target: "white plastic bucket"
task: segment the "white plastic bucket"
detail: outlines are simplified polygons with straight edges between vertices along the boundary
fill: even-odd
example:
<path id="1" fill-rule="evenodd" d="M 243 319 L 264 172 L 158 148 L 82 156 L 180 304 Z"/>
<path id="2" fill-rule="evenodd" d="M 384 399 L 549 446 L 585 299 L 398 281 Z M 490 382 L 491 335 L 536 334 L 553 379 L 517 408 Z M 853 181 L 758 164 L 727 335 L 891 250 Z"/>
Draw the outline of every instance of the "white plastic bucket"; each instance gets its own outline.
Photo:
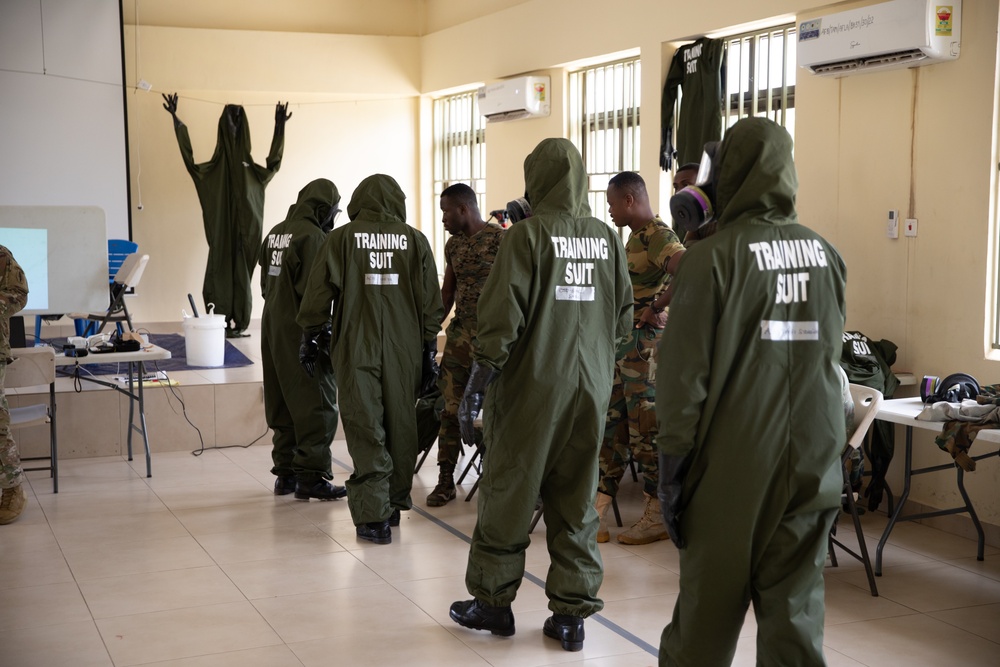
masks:
<path id="1" fill-rule="evenodd" d="M 224 315 L 214 314 L 209 314 L 194 318 L 189 317 L 184 319 L 183 324 L 187 362 L 188 366 L 218 367 L 224 365 L 226 319 Z"/>

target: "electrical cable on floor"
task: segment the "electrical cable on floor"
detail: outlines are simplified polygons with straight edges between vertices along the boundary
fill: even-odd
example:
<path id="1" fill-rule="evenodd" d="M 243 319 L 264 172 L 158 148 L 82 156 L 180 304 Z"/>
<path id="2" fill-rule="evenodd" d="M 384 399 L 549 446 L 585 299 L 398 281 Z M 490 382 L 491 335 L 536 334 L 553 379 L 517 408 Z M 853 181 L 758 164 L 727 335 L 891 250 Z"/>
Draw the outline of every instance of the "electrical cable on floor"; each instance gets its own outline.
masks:
<path id="1" fill-rule="evenodd" d="M 166 377 L 166 382 L 161 383 L 164 390 L 168 390 L 173 397 L 176 398 L 181 407 L 181 413 L 186 421 L 197 433 L 201 446 L 200 450 L 195 450 L 191 452 L 193 455 L 198 456 L 204 451 L 205 447 L 203 435 L 200 429 L 192 422 L 187 413 L 186 408 L 186 404 L 177 389 L 173 386 L 169 380 L 169 376 L 165 371 L 161 371 L 158 366 L 158 362 L 154 361 L 153 364 L 157 374 L 162 372 Z M 167 394 L 167 402 L 176 415 L 177 411 L 170 400 L 170 396 Z"/>
<path id="2" fill-rule="evenodd" d="M 198 434 L 200 443 L 200 447 L 190 452 L 193 456 L 200 456 L 207 449 L 248 448 L 256 443 L 268 434 L 269 429 L 267 429 L 253 440 L 246 444 L 228 445 L 221 446 L 217 445 L 209 447 L 205 446 L 203 435 L 199 428 L 191 421 L 186 412 L 186 405 L 178 390 L 170 383 L 168 374 L 158 368 L 158 362 L 153 361 L 153 365 L 157 373 L 163 372 L 166 377 L 166 382 L 161 383 L 164 390 L 169 389 L 170 393 L 175 397 L 180 404 L 182 413 L 185 420 Z M 173 407 L 168 396 L 167 401 L 177 415 L 177 411 Z"/>

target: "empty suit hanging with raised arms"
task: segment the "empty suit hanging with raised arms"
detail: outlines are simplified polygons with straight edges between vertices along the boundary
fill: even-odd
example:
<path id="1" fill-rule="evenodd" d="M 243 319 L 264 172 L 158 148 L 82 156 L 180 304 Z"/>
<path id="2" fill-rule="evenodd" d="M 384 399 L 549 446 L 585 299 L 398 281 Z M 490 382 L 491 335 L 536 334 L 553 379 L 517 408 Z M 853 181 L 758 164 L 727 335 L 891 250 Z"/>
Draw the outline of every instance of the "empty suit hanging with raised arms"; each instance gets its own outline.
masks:
<path id="1" fill-rule="evenodd" d="M 249 324 L 252 306 L 251 277 L 258 260 L 262 229 L 265 187 L 280 167 L 283 150 L 285 122 L 292 116 L 287 111 L 287 104 L 276 106 L 274 134 L 265 167 L 255 164 L 251 155 L 250 131 L 243 106 L 226 105 L 218 124 L 217 143 L 213 156 L 206 162 L 196 164 L 187 127 L 177 116 L 177 94 L 164 96 L 164 108 L 172 115 L 176 135 L 184 164 L 195 184 L 202 210 L 204 227 L 209 249 L 203 292 L 204 303 L 215 303 L 216 311 L 227 316 L 227 337 L 240 336 Z"/>

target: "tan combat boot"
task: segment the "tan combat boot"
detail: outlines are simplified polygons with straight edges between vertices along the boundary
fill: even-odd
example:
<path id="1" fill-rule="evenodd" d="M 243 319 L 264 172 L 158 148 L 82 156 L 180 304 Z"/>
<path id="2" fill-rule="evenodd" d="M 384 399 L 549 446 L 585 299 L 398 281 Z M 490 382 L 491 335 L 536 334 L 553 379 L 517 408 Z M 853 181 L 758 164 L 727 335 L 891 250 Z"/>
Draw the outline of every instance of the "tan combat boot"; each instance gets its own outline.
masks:
<path id="1" fill-rule="evenodd" d="M 22 484 L 12 488 L 6 488 L 2 490 L 2 497 L 0 497 L 0 525 L 11 523 L 19 517 L 25 507 L 27 498 Z"/>
<path id="2" fill-rule="evenodd" d="M 648 544 L 656 541 L 668 539 L 668 535 L 663 520 L 658 499 L 645 493 L 646 501 L 643 515 L 633 526 L 619 534 L 617 538 L 620 543 L 634 545 Z"/>
<path id="3" fill-rule="evenodd" d="M 426 502 L 429 507 L 439 507 L 456 498 L 457 492 L 453 477 L 455 465 L 447 462 L 441 462 L 439 465 L 439 477 L 438 484 L 427 497 Z"/>
<path id="4" fill-rule="evenodd" d="M 600 520 L 599 528 L 596 537 L 597 543 L 605 543 L 611 540 L 606 518 L 607 512 L 613 501 L 613 497 L 607 494 L 598 491 L 596 496 L 595 507 Z"/>

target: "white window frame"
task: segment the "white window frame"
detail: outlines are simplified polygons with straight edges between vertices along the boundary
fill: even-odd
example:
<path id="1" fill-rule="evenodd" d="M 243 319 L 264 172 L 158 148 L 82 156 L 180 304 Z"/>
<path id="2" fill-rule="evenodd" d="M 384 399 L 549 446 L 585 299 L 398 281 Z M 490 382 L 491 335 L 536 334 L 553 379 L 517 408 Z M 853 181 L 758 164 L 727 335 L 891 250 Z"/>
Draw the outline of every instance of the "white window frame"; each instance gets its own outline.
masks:
<path id="1" fill-rule="evenodd" d="M 606 190 L 610 178 L 621 171 L 639 171 L 641 84 L 641 60 L 637 56 L 588 67 L 571 72 L 569 76 L 570 138 L 580 151 L 588 174 L 588 200 L 594 216 L 612 225 L 607 206 Z"/>
<path id="2" fill-rule="evenodd" d="M 724 37 L 726 53 L 726 78 L 723 105 L 723 132 L 742 118 L 750 116 L 761 116 L 769 118 L 787 129 L 794 137 L 796 65 L 796 23 L 790 23 L 763 29 Z"/>
<path id="3" fill-rule="evenodd" d="M 433 171 L 433 210 L 437 213 L 440 194 L 448 187 L 457 183 L 465 183 L 475 191 L 481 211 L 485 204 L 486 182 L 486 118 L 480 114 L 476 90 L 444 96 L 433 100 L 433 138 L 434 148 Z M 430 237 L 435 256 L 442 265 L 447 234 L 441 224 L 436 224 Z"/>

